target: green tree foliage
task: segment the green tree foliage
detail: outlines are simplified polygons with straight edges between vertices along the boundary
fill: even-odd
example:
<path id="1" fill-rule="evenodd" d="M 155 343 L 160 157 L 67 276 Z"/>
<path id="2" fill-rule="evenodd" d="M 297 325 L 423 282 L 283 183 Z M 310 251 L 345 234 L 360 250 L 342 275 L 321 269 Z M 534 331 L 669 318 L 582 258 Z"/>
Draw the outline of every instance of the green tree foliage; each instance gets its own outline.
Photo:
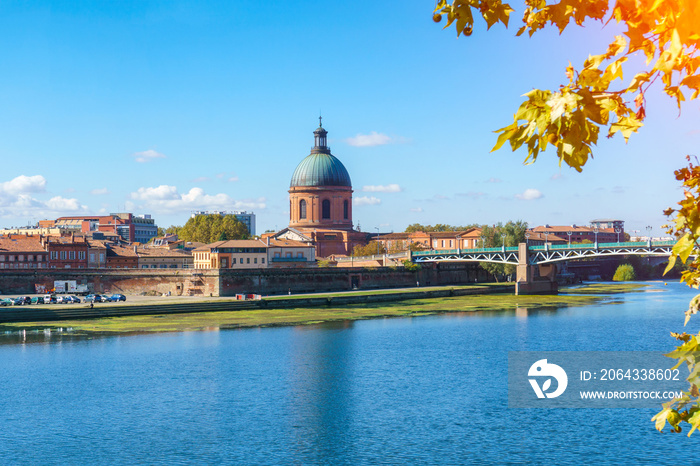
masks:
<path id="1" fill-rule="evenodd" d="M 618 266 L 612 280 L 615 281 L 635 281 L 635 270 L 631 264 L 622 264 Z"/>
<path id="2" fill-rule="evenodd" d="M 657 81 L 663 92 L 675 100 L 680 110 L 688 94 L 691 101 L 700 95 L 700 2 L 696 0 L 524 0 L 524 13 L 518 35 L 527 32 L 530 36 L 548 26 L 555 27 L 561 32 L 571 24 L 582 26 L 586 20 L 618 23 L 623 33 L 610 38 L 609 44 L 603 53 L 592 55 L 577 69 L 570 64 L 566 70 L 567 81 L 554 90 L 535 89 L 525 94 L 526 99 L 515 113 L 512 123 L 496 131 L 499 135 L 493 150 L 497 150 L 508 142 L 513 151 L 525 146 L 527 152 L 526 163 L 531 163 L 550 145 L 555 149 L 560 165 L 564 163 L 580 171 L 587 162 L 603 128 L 609 138 L 620 132 L 626 140 L 641 128 L 646 115 L 646 94 Z M 673 269 L 678 258 L 689 267 L 682 274 L 681 280 L 693 288 L 700 286 L 700 263 L 697 258 L 700 251 L 700 168 L 688 158 L 688 166 L 676 171 L 676 178 L 684 184 L 684 199 L 678 203 L 680 208 L 667 210 L 666 214 L 674 218 L 669 230 L 677 240 L 667 271 Z M 700 358 L 700 335 L 672 334 L 684 343 L 668 356 L 679 359 L 678 365 L 685 363 L 690 370 L 689 389 L 684 396 L 664 405 L 664 409 L 653 418 L 659 431 L 669 423 L 673 431 L 680 432 L 682 422 L 691 425 L 689 435 L 700 426 Z M 489 28 L 499 21 L 507 27 L 513 8 L 499 0 L 438 0 L 433 18 L 437 22 L 446 17 L 447 27 L 454 24 L 458 34 L 471 35 L 475 16 L 482 16 Z M 623 80 L 628 58 L 639 52 L 646 56 L 646 64 L 629 80 Z M 700 310 L 700 294 L 690 302 L 685 321 Z"/>
<path id="3" fill-rule="evenodd" d="M 519 220 L 515 222 L 510 221 L 505 224 L 499 223 L 494 226 L 483 225 L 481 235 L 484 239 L 484 247 L 502 247 L 505 243 L 505 247 L 516 246 L 520 243 L 525 242 L 525 234 L 528 227 L 527 223 Z M 481 262 L 479 266 L 495 277 L 498 282 L 500 276 L 507 275 L 513 275 L 516 271 L 516 267 L 513 265 L 485 262 Z"/>
<path id="4" fill-rule="evenodd" d="M 178 232 L 179 239 L 186 241 L 207 243 L 207 244 L 222 240 L 221 237 L 226 240 L 249 239 L 249 234 L 246 226 L 233 215 L 198 215 L 193 218 L 190 218 L 187 222 Z"/>
<path id="5" fill-rule="evenodd" d="M 418 271 L 422 269 L 422 266 L 409 260 L 406 260 L 402 262 L 405 269 L 405 270 L 412 271 Z"/>
<path id="6" fill-rule="evenodd" d="M 352 255 L 353 257 L 369 256 L 379 254 L 383 254 L 387 251 L 384 246 L 381 242 L 373 241 L 364 246 L 360 245 L 356 245 L 353 250 Z"/>
<path id="7" fill-rule="evenodd" d="M 182 226 L 169 226 L 169 227 L 165 229 L 165 233 L 168 234 L 179 234 L 179 233 L 182 228 Z"/>

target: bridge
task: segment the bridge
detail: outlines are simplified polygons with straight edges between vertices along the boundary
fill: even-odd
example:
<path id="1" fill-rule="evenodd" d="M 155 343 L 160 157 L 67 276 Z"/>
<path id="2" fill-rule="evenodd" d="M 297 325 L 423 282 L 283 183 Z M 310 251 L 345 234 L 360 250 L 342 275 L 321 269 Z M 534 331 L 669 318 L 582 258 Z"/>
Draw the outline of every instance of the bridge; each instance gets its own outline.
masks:
<path id="1" fill-rule="evenodd" d="M 520 250 L 521 246 L 525 245 L 527 250 L 527 264 L 532 265 L 548 264 L 561 261 L 606 256 L 619 255 L 670 256 L 674 241 L 648 241 L 644 242 L 599 243 L 567 245 L 556 245 L 548 244 L 541 246 L 531 246 L 524 243 L 516 247 L 506 247 L 471 249 L 435 250 L 411 252 L 411 260 L 418 263 L 427 262 L 462 261 L 473 262 L 487 262 L 517 265 L 521 265 Z"/>
<path id="2" fill-rule="evenodd" d="M 458 261 L 467 262 L 487 262 L 509 264 L 517 267 L 516 294 L 557 293 L 556 274 L 556 263 L 561 261 L 620 255 L 670 256 L 675 241 L 650 241 L 643 242 L 599 243 L 568 245 L 555 245 L 531 246 L 525 242 L 516 247 L 469 249 L 416 251 L 411 253 L 411 260 L 417 263 Z"/>

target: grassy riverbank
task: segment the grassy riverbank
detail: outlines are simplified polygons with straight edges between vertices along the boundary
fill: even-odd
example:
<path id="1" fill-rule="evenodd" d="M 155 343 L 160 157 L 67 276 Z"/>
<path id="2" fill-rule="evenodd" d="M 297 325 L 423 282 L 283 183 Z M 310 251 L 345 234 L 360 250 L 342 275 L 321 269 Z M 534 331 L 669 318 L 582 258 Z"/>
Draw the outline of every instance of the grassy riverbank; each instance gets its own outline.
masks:
<path id="1" fill-rule="evenodd" d="M 597 284 L 564 290 L 558 295 L 551 296 L 545 295 L 516 296 L 512 294 L 487 294 L 456 297 L 408 300 L 399 302 L 325 307 L 277 309 L 266 309 L 143 316 L 111 317 L 92 319 L 65 321 L 21 323 L 8 323 L 0 326 L 1 330 L 60 328 L 71 328 L 74 333 L 117 333 L 190 331 L 217 328 L 236 328 L 299 325 L 306 325 L 324 322 L 389 317 L 413 317 L 439 313 L 487 311 L 513 313 L 546 311 L 563 306 L 581 306 L 610 299 L 611 294 L 643 290 L 646 285 L 634 284 Z"/>

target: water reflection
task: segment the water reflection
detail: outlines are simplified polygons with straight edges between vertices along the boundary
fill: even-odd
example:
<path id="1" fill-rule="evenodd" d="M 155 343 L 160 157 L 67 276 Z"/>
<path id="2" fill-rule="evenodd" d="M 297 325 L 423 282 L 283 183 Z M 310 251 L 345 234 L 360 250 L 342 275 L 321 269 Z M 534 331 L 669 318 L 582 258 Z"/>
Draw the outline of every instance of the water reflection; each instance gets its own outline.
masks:
<path id="1" fill-rule="evenodd" d="M 290 355 L 293 368 L 289 375 L 289 409 L 293 431 L 293 450 L 296 457 L 321 463 L 325 459 L 335 457 L 348 446 L 342 445 L 348 436 L 348 427 L 351 422 L 352 381 L 349 374 L 354 373 L 354 358 L 355 348 L 352 330 L 354 326 L 353 321 L 339 321 L 310 326 L 294 326 L 290 346 Z"/>

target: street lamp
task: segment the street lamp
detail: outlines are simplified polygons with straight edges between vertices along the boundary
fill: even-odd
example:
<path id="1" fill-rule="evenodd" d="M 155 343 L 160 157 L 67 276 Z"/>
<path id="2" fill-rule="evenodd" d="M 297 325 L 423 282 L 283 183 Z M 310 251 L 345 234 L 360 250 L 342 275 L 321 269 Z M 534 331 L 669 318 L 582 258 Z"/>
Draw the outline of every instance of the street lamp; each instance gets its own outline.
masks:
<path id="1" fill-rule="evenodd" d="M 570 249 L 571 246 L 571 241 L 572 231 L 567 231 L 568 239 L 568 245 Z"/>
<path id="2" fill-rule="evenodd" d="M 505 239 L 507 235 L 504 233 L 501 234 L 503 243 L 502 242 L 503 251 L 505 251 Z"/>
<path id="3" fill-rule="evenodd" d="M 525 235 L 526 241 L 526 247 L 529 247 L 529 243 L 530 233 L 526 233 Z"/>
<path id="4" fill-rule="evenodd" d="M 598 247 L 598 240 L 597 238 L 599 231 L 598 227 L 596 227 L 593 229 L 595 236 L 595 244 L 596 250 Z"/>
<path id="5" fill-rule="evenodd" d="M 374 228 L 377 230 L 376 238 L 375 240 L 377 244 L 376 250 L 376 254 L 379 254 L 379 243 L 378 239 L 379 235 L 379 228 L 377 227 Z"/>
<path id="6" fill-rule="evenodd" d="M 619 228 L 615 228 L 615 230 L 614 230 L 617 235 L 617 242 L 619 245 L 620 241 L 620 234 L 622 230 Z"/>
<path id="7" fill-rule="evenodd" d="M 652 226 L 648 226 L 646 227 L 648 239 L 649 245 L 649 247 L 651 247 L 652 241 L 651 232 L 652 230 Z"/>

